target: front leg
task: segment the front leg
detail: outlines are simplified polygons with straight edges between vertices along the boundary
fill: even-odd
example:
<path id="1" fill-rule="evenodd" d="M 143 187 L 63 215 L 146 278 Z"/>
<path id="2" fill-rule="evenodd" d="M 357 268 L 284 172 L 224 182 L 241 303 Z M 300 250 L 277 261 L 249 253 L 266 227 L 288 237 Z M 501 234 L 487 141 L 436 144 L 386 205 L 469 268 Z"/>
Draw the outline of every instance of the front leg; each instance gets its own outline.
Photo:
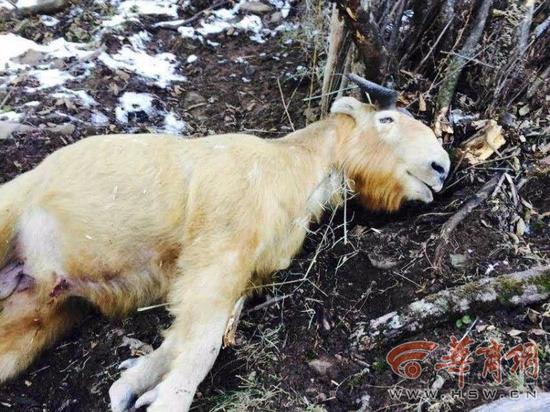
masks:
<path id="1" fill-rule="evenodd" d="M 192 269 L 182 264 L 181 270 L 182 276 L 176 280 L 169 297 L 171 311 L 175 316 L 175 321 L 165 334 L 165 341 L 157 350 L 143 359 L 138 360 L 137 364 L 124 373 L 119 381 L 114 383 L 110 391 L 113 411 L 120 411 L 130 406 L 134 397 L 139 396 L 135 405 L 139 407 L 149 404 L 148 411 L 187 411 L 191 405 L 196 389 L 212 367 L 219 352 L 226 327 L 236 302 L 243 294 L 251 274 L 245 268 L 236 253 L 222 259 L 217 258 L 218 263 L 199 269 Z"/>

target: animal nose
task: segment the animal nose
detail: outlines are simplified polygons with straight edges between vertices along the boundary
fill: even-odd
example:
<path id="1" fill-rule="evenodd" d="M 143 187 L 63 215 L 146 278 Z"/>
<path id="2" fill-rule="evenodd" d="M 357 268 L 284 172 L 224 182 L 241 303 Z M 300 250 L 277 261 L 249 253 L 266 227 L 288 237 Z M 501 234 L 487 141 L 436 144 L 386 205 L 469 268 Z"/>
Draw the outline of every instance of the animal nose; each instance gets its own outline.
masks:
<path id="1" fill-rule="evenodd" d="M 436 162 L 432 162 L 431 165 L 432 169 L 436 171 L 438 173 L 443 176 L 446 176 L 447 172 L 446 172 L 445 168 Z"/>

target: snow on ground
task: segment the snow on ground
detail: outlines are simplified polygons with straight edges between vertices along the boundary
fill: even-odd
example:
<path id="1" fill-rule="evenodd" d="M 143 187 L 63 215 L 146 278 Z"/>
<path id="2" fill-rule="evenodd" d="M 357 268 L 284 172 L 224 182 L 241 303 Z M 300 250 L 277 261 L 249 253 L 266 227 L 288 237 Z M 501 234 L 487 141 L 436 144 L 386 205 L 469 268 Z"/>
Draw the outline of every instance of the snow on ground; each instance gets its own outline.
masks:
<path id="1" fill-rule="evenodd" d="M 175 73 L 178 63 L 175 55 L 171 53 L 162 53 L 155 55 L 150 55 L 141 50 L 135 50 L 128 46 L 124 46 L 118 53 L 112 56 L 106 53 L 102 53 L 99 57 L 99 60 L 109 67 L 115 69 L 123 69 L 153 80 L 160 87 L 167 87 L 171 82 L 178 81 L 185 81 L 186 77 Z"/>
<path id="2" fill-rule="evenodd" d="M 151 115 L 154 111 L 153 106 L 153 97 L 147 93 L 125 92 L 119 100 L 119 104 L 115 110 L 116 118 L 119 123 L 128 123 L 130 115 L 136 116 L 141 112 L 147 115 Z"/>
<path id="3" fill-rule="evenodd" d="M 19 121 L 32 121 L 39 106 L 51 99 L 87 109 L 85 119 L 80 120 L 99 127 L 107 126 L 115 120 L 123 130 L 134 131 L 134 120 L 144 118 L 148 121 L 154 118 L 158 131 L 180 134 L 185 132 L 187 127 L 184 121 L 169 109 L 159 110 L 153 104 L 155 96 L 148 93 L 137 93 L 127 89 L 119 98 L 116 107 L 106 107 L 92 97 L 93 91 L 83 90 L 83 85 L 105 66 L 115 73 L 125 72 L 134 83 L 140 82 L 147 91 L 152 85 L 164 89 L 178 83 L 186 82 L 185 70 L 199 58 L 194 54 L 179 58 L 164 47 L 164 43 L 156 41 L 140 20 L 145 17 L 157 16 L 159 24 L 170 24 L 177 29 L 180 35 L 210 46 L 220 46 L 215 40 L 216 35 L 229 32 L 235 36 L 244 35 L 261 44 L 290 25 L 285 23 L 272 30 L 265 26 L 260 16 L 240 9 L 247 0 L 242 0 L 214 10 L 191 24 L 184 25 L 179 10 L 187 10 L 190 1 L 166 0 L 95 0 L 97 24 L 98 29 L 87 43 L 71 42 L 62 37 L 40 44 L 32 40 L 13 33 L 0 34 L 0 94 L 5 94 L 13 87 L 24 87 L 24 92 L 29 101 L 15 108 L 7 106 L 4 113 L 0 113 L 0 120 Z M 66 24 L 66 19 L 75 19 L 84 12 L 77 4 L 70 9 L 54 16 L 42 15 L 37 18 L 44 30 L 54 30 L 61 24 Z M 290 8 L 289 0 L 263 0 L 284 18 L 288 16 Z M 103 43 L 107 33 L 120 41 L 121 47 L 108 49 Z M 144 30 L 128 35 L 124 32 L 126 25 L 135 22 L 142 24 Z M 13 9 L 12 5 L 6 0 L 0 0 L 0 8 Z M 57 107 L 56 114 L 63 110 Z"/>

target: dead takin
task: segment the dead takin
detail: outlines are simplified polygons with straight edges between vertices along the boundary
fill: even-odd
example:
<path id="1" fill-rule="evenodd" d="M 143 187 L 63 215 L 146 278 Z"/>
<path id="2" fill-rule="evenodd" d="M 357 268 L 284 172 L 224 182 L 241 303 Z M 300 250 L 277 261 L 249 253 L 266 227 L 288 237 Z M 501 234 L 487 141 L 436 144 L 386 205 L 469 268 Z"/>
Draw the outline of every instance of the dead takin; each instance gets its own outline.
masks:
<path id="1" fill-rule="evenodd" d="M 188 411 L 198 386 L 211 368 L 219 352 L 224 332 L 237 301 L 268 280 L 272 272 L 286 268 L 305 240 L 310 222 L 320 218 L 326 208 L 342 205 L 344 190 L 351 189 L 372 209 L 395 211 L 407 200 L 433 201 L 432 191 L 440 191 L 450 168 L 449 158 L 430 128 L 395 108 L 397 93 L 357 77 L 351 76 L 379 105 L 364 104 L 348 96 L 334 102 L 330 117 L 279 139 L 267 140 L 244 134 L 225 134 L 193 140 L 167 135 L 111 135 L 90 137 L 54 152 L 35 168 L 0 187 L 0 384 L 24 371 L 43 348 L 53 343 L 82 317 L 80 299 L 92 304 L 107 316 L 123 316 L 144 305 L 166 300 L 175 319 L 160 347 L 148 355 L 124 362 L 125 370 L 109 391 L 113 412 L 148 405 L 148 411 Z"/>

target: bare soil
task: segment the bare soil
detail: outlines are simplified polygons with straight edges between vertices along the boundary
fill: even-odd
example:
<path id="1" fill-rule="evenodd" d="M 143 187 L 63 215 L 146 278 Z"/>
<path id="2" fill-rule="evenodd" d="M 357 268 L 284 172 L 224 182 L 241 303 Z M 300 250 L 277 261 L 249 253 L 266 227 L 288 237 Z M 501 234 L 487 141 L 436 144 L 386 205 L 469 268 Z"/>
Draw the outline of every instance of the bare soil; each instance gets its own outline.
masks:
<path id="1" fill-rule="evenodd" d="M 511 272 L 550 261 L 550 231 L 547 218 L 538 218 L 550 209 L 550 177 L 534 165 L 522 175 L 526 180 L 518 194 L 534 207 L 527 233 L 513 238 L 513 216 L 519 211 L 505 189 L 473 212 L 456 230 L 441 271 L 433 270 L 432 261 L 440 227 L 462 203 L 502 168 L 512 170 L 505 160 L 486 167 L 458 171 L 451 178 L 446 189 L 429 205 L 408 204 L 401 212 L 391 215 L 367 212 L 351 199 L 346 210 L 327 215 L 314 231 L 289 269 L 274 276 L 275 285 L 266 288 L 266 294 L 247 302 L 248 310 L 276 296 L 287 296 L 276 303 L 244 314 L 239 330 L 237 347 L 224 349 L 210 374 L 201 386 L 193 410 L 240 409 L 232 400 L 240 393 L 249 395 L 258 402 L 241 403 L 240 410 L 315 410 L 347 411 L 360 409 L 397 411 L 415 409 L 420 401 L 390 398 L 388 388 L 428 388 L 437 376 L 433 366 L 446 351 L 451 335 L 461 337 L 469 326 L 458 326 L 455 319 L 404 340 L 432 340 L 442 346 L 424 362 L 424 372 L 418 380 L 406 381 L 392 373 L 384 359 L 391 345 L 366 351 L 358 349 L 351 335 L 359 322 L 366 322 L 427 295 L 477 278 Z M 189 81 L 175 88 L 146 90 L 156 95 L 158 103 L 177 111 L 192 127 L 193 138 L 213 132 L 250 131 L 268 139 L 290 131 L 277 83 L 279 79 L 295 127 L 303 127 L 311 78 L 297 74 L 297 66 L 309 67 L 311 55 L 299 42 L 287 44 L 277 37 L 260 45 L 243 36 L 218 35 L 223 47 L 202 46 L 167 29 L 151 32 L 166 49 L 180 56 L 196 53 L 201 63 L 184 69 Z M 79 327 L 47 351 L 21 377 L 0 388 L 0 410 L 15 411 L 108 411 L 108 388 L 119 375 L 117 365 L 133 354 L 123 343 L 123 337 L 133 337 L 156 347 L 161 343 L 161 331 L 171 323 L 164 309 L 154 309 L 119 320 L 107 320 L 92 312 Z M 506 363 L 505 380 L 498 390 L 537 388 L 550 391 L 550 354 L 547 332 L 549 323 L 548 307 L 468 314 L 478 322 L 469 334 L 479 345 L 490 336 L 499 336 L 507 348 L 531 340 L 540 345 L 540 373 L 537 381 L 510 375 L 510 362 Z M 120 132 L 117 128 L 96 129 L 78 126 L 70 137 L 37 132 L 0 141 L 0 181 L 6 181 L 31 168 L 56 149 L 91 134 Z M 107 85 L 116 82 L 122 90 L 140 90 L 141 84 L 122 80 L 104 67 L 85 86 L 97 101 L 112 104 L 117 97 Z M 443 397 L 457 387 L 456 378 L 439 372 L 446 380 L 436 399 L 426 401 L 419 410 L 464 410 L 484 402 L 480 400 L 448 400 Z M 478 359 L 466 379 L 467 388 L 479 388 L 491 381 L 481 377 L 482 365 Z M 190 111 L 184 99 L 191 90 L 201 95 L 206 104 Z M 467 256 L 465 267 L 453 267 L 449 257 L 449 253 Z M 311 360 L 326 360 L 331 367 L 320 373 L 310 366 Z M 536 159 L 526 150 L 519 155 L 521 163 L 536 165 Z M 509 143 L 522 147 L 514 130 L 505 130 Z M 372 262 L 395 262 L 393 268 L 385 270 L 374 267 Z M 12 104 L 26 101 L 23 93 L 12 96 Z M 116 39 L 105 39 L 109 49 L 119 47 Z M 296 6 L 293 18 L 299 20 L 301 8 Z M 71 18 L 62 12 L 55 16 L 63 20 Z M 74 108 L 72 115 L 80 116 L 82 108 Z M 306 280 L 301 280 L 315 257 Z M 147 130 L 148 119 L 144 119 L 141 130 Z M 235 61 L 243 56 L 247 64 Z M 252 80 L 244 84 L 242 76 Z"/>

